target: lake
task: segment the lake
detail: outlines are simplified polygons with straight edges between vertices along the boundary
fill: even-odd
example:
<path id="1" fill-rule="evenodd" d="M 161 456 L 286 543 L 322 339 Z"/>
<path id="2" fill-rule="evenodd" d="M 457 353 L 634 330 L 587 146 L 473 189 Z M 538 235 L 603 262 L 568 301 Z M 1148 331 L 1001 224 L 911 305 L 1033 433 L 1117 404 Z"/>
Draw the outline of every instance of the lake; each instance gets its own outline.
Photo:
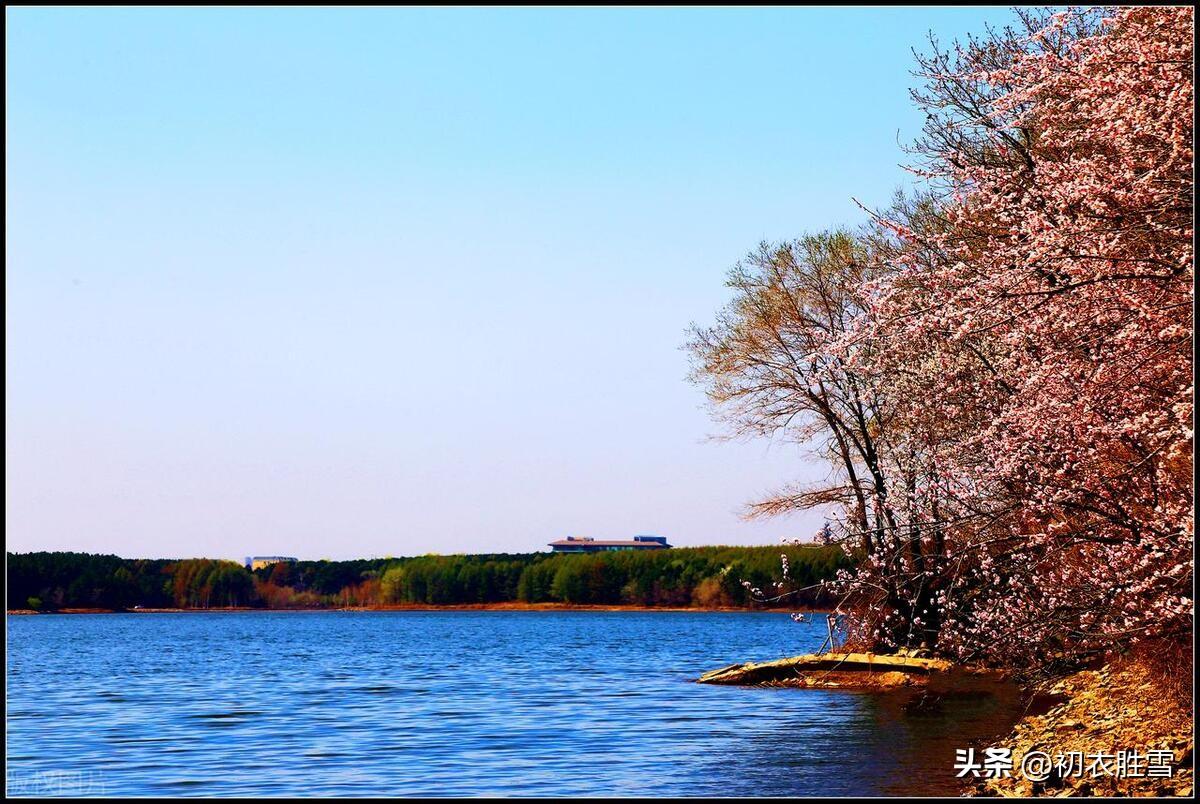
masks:
<path id="1" fill-rule="evenodd" d="M 909 695 L 709 686 L 691 683 L 701 672 L 735 662 L 778 658 L 818 648 L 826 626 L 793 623 L 786 614 L 682 612 L 306 612 L 117 614 L 8 616 L 8 792 L 29 795 L 443 795 L 786 796 L 957 792 L 951 768 L 955 749 L 1006 731 L 1013 715 L 991 696 L 913 708 Z"/>

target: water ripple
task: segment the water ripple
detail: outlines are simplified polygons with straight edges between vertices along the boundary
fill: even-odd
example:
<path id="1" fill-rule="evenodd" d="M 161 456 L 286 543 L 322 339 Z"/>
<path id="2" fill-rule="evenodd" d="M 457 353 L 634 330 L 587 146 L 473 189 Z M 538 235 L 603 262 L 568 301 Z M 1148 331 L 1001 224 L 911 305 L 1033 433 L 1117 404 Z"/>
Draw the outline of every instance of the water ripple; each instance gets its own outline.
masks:
<path id="1" fill-rule="evenodd" d="M 8 780 L 10 794 L 246 796 L 651 795 L 725 796 L 876 795 L 892 792 L 954 793 L 953 750 L 992 733 L 1003 719 L 993 699 L 959 701 L 936 708 L 906 708 L 907 702 L 841 692 L 710 687 L 690 683 L 701 671 L 748 659 L 774 658 L 816 648 L 824 632 L 773 614 L 659 613 L 441 612 L 297 615 L 265 612 L 227 615 L 153 614 L 9 617 Z"/>

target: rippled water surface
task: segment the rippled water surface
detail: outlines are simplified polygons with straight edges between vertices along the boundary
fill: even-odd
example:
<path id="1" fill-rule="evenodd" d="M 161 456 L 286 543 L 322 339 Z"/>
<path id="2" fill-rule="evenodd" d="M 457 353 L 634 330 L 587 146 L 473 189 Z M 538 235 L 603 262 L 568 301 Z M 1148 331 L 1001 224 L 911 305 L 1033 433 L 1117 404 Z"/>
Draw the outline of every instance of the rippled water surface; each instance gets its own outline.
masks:
<path id="1" fill-rule="evenodd" d="M 915 710 L 905 696 L 880 696 L 834 691 L 717 687 L 690 683 L 703 671 L 735 662 L 770 659 L 811 650 L 821 644 L 825 625 L 795 625 L 783 614 L 603 612 L 267 612 L 255 613 L 8 616 L 8 792 L 131 795 L 829 795 L 954 791 L 952 750 L 996 731 L 998 703 L 988 697 Z"/>

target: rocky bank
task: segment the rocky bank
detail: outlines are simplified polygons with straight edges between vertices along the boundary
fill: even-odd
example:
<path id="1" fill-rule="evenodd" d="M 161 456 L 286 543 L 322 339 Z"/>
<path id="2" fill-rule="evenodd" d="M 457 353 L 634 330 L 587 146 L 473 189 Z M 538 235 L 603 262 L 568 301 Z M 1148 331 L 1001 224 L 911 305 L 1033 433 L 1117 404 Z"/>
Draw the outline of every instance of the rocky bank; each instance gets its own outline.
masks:
<path id="1" fill-rule="evenodd" d="M 1032 782 L 1015 772 L 1011 778 L 981 780 L 972 792 L 980 796 L 1192 796 L 1193 790 L 1194 715 L 1191 704 L 1190 679 L 1168 679 L 1142 661 L 1130 660 L 1112 663 L 1098 670 L 1085 670 L 1045 685 L 1041 692 L 1054 696 L 1059 701 L 1046 712 L 1025 717 L 1016 726 L 1010 739 L 999 744 L 1012 748 L 1014 767 L 1018 768 L 1026 752 L 1041 751 L 1051 756 L 1082 752 L 1085 757 L 1101 753 L 1171 751 L 1170 777 L 1118 778 L 1115 773 L 1087 773 L 1087 760 L 1082 774 L 1072 773 L 1061 779 L 1058 773 L 1042 782 Z"/>

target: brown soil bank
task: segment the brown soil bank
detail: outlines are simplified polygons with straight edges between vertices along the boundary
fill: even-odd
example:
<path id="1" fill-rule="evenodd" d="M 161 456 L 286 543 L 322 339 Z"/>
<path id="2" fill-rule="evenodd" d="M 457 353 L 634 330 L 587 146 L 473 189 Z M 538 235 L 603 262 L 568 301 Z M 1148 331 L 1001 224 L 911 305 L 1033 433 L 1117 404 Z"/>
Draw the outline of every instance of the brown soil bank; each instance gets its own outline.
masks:
<path id="1" fill-rule="evenodd" d="M 517 601 L 457 604 L 400 604 L 339 609 L 345 611 L 547 611 L 651 612 L 765 612 L 778 614 L 792 611 L 792 609 L 779 609 L 715 606 L 647 606 L 628 604 L 576 604 L 556 602 L 532 603 Z"/>
<path id="2" fill-rule="evenodd" d="M 213 613 L 236 612 L 317 612 L 376 611 L 389 612 L 488 611 L 587 611 L 614 612 L 691 612 L 782 613 L 817 609 L 789 607 L 784 609 L 712 606 L 646 606 L 626 604 L 573 604 L 554 602 L 535 603 L 507 602 L 467 604 L 402 604 L 355 607 L 339 607 L 335 606 L 282 608 L 254 607 L 168 608 L 136 608 L 121 610 L 98 608 L 68 608 L 38 611 L 27 609 L 7 609 L 8 615 L 128 613 Z"/>
<path id="3" fill-rule="evenodd" d="M 1192 796 L 1193 785 L 1194 716 L 1190 701 L 1191 669 L 1175 668 L 1187 675 L 1167 674 L 1144 659 L 1116 661 L 1098 670 L 1083 671 L 1046 685 L 1043 691 L 1058 696 L 1060 702 L 1043 714 L 1027 716 L 1017 724 L 1011 737 L 999 745 L 1011 747 L 1015 770 L 1020 768 L 1024 755 L 1038 750 L 1052 756 L 1083 752 L 1083 772 L 1070 772 L 1065 778 L 1053 773 L 1045 782 L 1032 782 L 1015 771 L 1012 778 L 990 779 L 979 783 L 973 792 L 981 796 Z M 1150 751 L 1171 751 L 1170 778 L 1148 776 L 1143 759 L 1139 776 L 1118 778 L 1115 758 L 1107 763 L 1112 772 L 1087 772 L 1096 754 L 1128 755 L 1135 751 L 1144 757 Z"/>

